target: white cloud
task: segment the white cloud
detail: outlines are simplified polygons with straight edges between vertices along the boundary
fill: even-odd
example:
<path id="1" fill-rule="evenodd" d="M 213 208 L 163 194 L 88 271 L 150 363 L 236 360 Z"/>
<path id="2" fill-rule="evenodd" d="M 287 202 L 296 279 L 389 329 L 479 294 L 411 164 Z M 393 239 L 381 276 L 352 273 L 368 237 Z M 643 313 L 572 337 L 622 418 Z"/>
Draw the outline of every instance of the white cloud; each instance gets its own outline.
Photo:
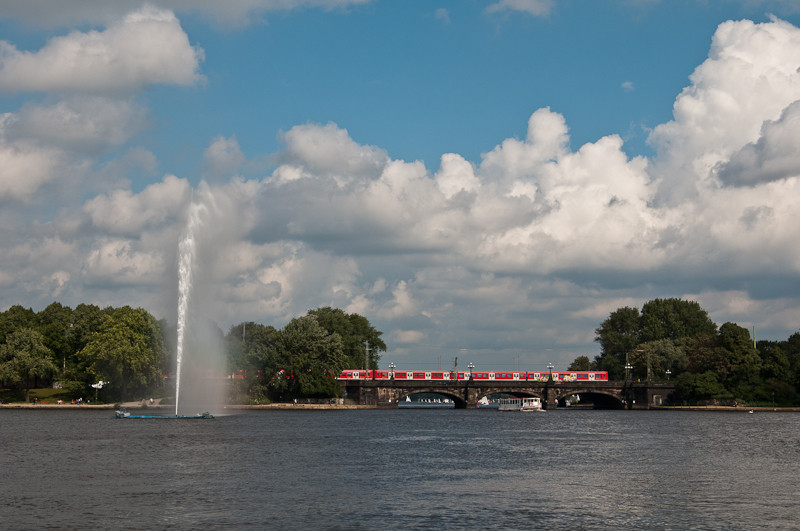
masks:
<path id="1" fill-rule="evenodd" d="M 35 52 L 21 51 L 7 41 L 0 41 L 0 90 L 8 92 L 27 91 L 62 91 L 119 92 L 136 91 L 147 85 L 164 83 L 190 86 L 202 80 L 198 72 L 203 56 L 203 49 L 192 47 L 178 20 L 172 12 L 147 6 L 129 14 L 120 22 L 112 24 L 105 31 L 72 32 L 67 35 L 50 39 L 42 49 Z"/>
<path id="2" fill-rule="evenodd" d="M 286 145 L 279 159 L 282 165 L 302 169 L 310 173 L 333 178 L 342 185 L 354 180 L 377 178 L 390 159 L 384 150 L 371 146 L 362 146 L 353 141 L 345 129 L 341 129 L 332 122 L 324 126 L 309 123 L 293 127 L 287 132 L 281 134 L 281 141 Z"/>
<path id="3" fill-rule="evenodd" d="M 451 22 L 449 12 L 446 8 L 439 8 L 434 11 L 434 16 L 437 20 L 441 20 L 443 23 L 448 24 Z"/>
<path id="4" fill-rule="evenodd" d="M 73 97 L 49 106 L 25 105 L 9 124 L 9 134 L 19 138 L 33 139 L 67 149 L 84 152 L 95 152 L 111 146 L 120 146 L 145 125 L 146 111 L 129 101 L 122 101 L 98 97 Z"/>
<path id="5" fill-rule="evenodd" d="M 398 330 L 393 331 L 392 335 L 395 342 L 406 344 L 409 343 L 417 343 L 426 337 L 425 333 L 417 330 Z"/>
<path id="6" fill-rule="evenodd" d="M 779 120 L 774 121 L 768 120 L 763 123 L 760 136 L 756 142 L 751 142 L 732 155 L 728 161 L 722 161 L 715 170 L 722 184 L 737 186 L 751 186 L 761 183 L 774 181 L 800 175 L 800 153 L 797 149 L 797 140 L 800 136 L 800 100 L 788 106 L 783 112 Z"/>
<path id="7" fill-rule="evenodd" d="M 91 218 L 93 224 L 108 234 L 134 236 L 145 230 L 169 221 L 173 223 L 179 219 L 190 197 L 190 187 L 187 181 L 171 175 L 165 175 L 162 182 L 149 185 L 140 193 L 134 194 L 129 190 L 116 190 L 107 195 L 100 195 L 86 202 L 83 209 Z"/>
<path id="8" fill-rule="evenodd" d="M 635 90 L 635 87 L 632 81 L 626 81 L 621 84 L 621 89 L 622 87 L 625 92 L 631 92 Z"/>
<path id="9" fill-rule="evenodd" d="M 678 202 L 697 193 L 698 188 L 707 185 L 714 167 L 726 161 L 741 148 L 758 140 L 763 123 L 768 120 L 777 120 L 785 108 L 800 98 L 800 30 L 786 22 L 776 19 L 769 23 L 755 24 L 748 20 L 723 22 L 714 34 L 708 59 L 697 68 L 690 77 L 692 84 L 679 95 L 674 105 L 674 120 L 656 127 L 648 140 L 659 150 L 653 176 L 662 180 L 660 196 L 664 200 Z"/>
<path id="10" fill-rule="evenodd" d="M 135 243 L 128 240 L 115 239 L 101 242 L 99 246 L 91 251 L 86 258 L 82 271 L 82 277 L 87 284 L 112 285 L 160 285 L 165 272 L 165 262 L 162 256 L 156 252 L 139 251 L 135 247 Z"/>
<path id="11" fill-rule="evenodd" d="M 502 0 L 490 5 L 486 9 L 486 13 L 493 13 L 505 11 L 517 11 L 527 13 L 534 16 L 545 16 L 549 15 L 554 5 L 554 0 Z"/>
<path id="12" fill-rule="evenodd" d="M 54 148 L 42 147 L 30 142 L 16 142 L 8 143 L 3 138 L 0 142 L 0 201 L 13 200 L 28 201 L 43 184 L 55 178 L 57 169 L 64 163 L 67 158 L 63 152 Z"/>
<path id="13" fill-rule="evenodd" d="M 472 165 L 459 155 L 450 153 L 442 155 L 440 169 L 436 176 L 437 183 L 439 188 L 448 200 L 457 193 L 463 191 L 471 191 L 476 190 L 480 185 L 480 181 L 475 177 Z"/>
<path id="14" fill-rule="evenodd" d="M 204 152 L 204 157 L 206 161 L 206 174 L 212 177 L 218 177 L 227 174 L 234 173 L 244 163 L 245 158 L 234 135 L 229 138 L 218 136 Z"/>

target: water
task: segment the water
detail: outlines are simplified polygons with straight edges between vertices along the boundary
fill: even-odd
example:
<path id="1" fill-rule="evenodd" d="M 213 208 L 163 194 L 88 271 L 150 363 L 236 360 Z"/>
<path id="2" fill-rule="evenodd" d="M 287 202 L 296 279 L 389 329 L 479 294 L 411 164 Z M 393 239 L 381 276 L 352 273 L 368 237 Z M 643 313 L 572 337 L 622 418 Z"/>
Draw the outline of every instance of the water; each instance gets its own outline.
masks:
<path id="1" fill-rule="evenodd" d="M 114 420 L 110 411 L 0 410 L 0 520 L 4 529 L 324 529 L 329 530 L 424 529 L 798 529 L 797 516 L 800 512 L 800 479 L 798 473 L 800 415 L 621 411 L 553 411 L 535 414 L 426 409 L 386 411 L 262 411 L 207 420 Z"/>
<path id="2" fill-rule="evenodd" d="M 176 380 L 176 393 L 175 414 L 178 415 L 181 384 L 181 372 L 189 313 L 189 308 L 192 284 L 195 254 L 196 250 L 195 239 L 195 232 L 201 228 L 202 222 L 203 206 L 192 202 L 189 206 L 187 223 L 178 246 L 178 302 Z"/>

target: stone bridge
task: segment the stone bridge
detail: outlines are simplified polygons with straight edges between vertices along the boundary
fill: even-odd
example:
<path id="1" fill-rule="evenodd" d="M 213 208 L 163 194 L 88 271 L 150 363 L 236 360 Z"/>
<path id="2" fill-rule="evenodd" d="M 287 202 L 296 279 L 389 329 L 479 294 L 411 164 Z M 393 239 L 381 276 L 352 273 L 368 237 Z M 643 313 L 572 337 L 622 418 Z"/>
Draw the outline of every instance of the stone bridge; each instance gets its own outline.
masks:
<path id="1" fill-rule="evenodd" d="M 453 400 L 457 409 L 475 409 L 480 399 L 485 396 L 502 393 L 520 397 L 540 397 L 545 409 L 553 409 L 567 397 L 579 394 L 584 402 L 592 402 L 596 409 L 647 409 L 667 402 L 674 390 L 674 382 L 608 381 L 582 382 L 484 381 L 436 381 L 421 380 L 407 381 L 381 380 L 341 380 L 340 384 L 345 397 L 359 404 L 376 405 L 385 408 L 397 408 L 398 403 L 410 395 L 420 393 L 437 393 Z"/>

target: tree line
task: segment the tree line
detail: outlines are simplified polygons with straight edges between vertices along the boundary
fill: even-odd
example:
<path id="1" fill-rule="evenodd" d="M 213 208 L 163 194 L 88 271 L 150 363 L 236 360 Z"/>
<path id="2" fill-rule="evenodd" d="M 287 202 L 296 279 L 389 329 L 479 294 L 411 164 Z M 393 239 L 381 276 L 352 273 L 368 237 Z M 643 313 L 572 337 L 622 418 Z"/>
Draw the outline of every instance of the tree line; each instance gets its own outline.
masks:
<path id="1" fill-rule="evenodd" d="M 785 341 L 758 341 L 755 345 L 749 330 L 730 321 L 718 327 L 697 302 L 672 298 L 650 300 L 640 309 L 626 306 L 613 311 L 595 331 L 595 341 L 600 344 L 601 352 L 592 362 L 585 356 L 576 357 L 569 370 L 597 370 L 608 371 L 610 379 L 619 380 L 629 377 L 638 380 L 651 379 L 664 380 L 668 378 L 676 380 L 676 399 L 680 401 L 721 400 L 746 403 L 770 403 L 773 399 L 779 405 L 795 405 L 799 403 L 797 390 L 800 386 L 800 333 L 794 333 Z"/>
<path id="2" fill-rule="evenodd" d="M 121 401 L 146 396 L 163 387 L 175 369 L 176 327 L 165 320 L 158 320 L 145 309 L 126 306 L 118 308 L 81 304 L 73 309 L 55 302 L 38 313 L 17 305 L 0 314 L 0 385 L 21 387 L 28 402 L 30 389 L 58 381 L 67 395 L 77 398 L 89 394 L 90 385 L 99 381 L 110 382 L 103 389 L 103 397 Z M 337 396 L 340 391 L 335 378 L 344 368 L 377 367 L 381 351 L 387 351 L 380 333 L 365 317 L 324 306 L 293 320 L 281 329 L 250 322 L 232 326 L 226 335 L 213 323 L 219 337 L 227 373 L 237 376 L 233 399 L 243 401 Z M 366 341 L 371 346 L 367 355 L 365 346 Z"/>

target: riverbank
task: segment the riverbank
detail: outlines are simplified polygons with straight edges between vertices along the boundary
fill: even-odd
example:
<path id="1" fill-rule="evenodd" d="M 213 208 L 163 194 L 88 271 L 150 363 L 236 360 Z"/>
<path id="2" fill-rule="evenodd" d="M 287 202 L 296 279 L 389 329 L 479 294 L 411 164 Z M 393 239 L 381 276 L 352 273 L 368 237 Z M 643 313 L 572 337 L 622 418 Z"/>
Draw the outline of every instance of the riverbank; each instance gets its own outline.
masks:
<path id="1" fill-rule="evenodd" d="M 737 407 L 725 406 L 652 406 L 649 410 L 678 411 L 704 411 L 727 412 L 739 413 L 762 412 L 800 412 L 800 407 L 755 407 L 741 406 Z"/>
<path id="2" fill-rule="evenodd" d="M 377 409 L 376 405 L 352 405 L 275 403 L 262 405 L 227 405 L 222 408 L 227 411 L 248 410 L 344 410 L 367 409 Z M 114 410 L 115 406 L 111 404 L 85 404 L 81 405 L 40 403 L 36 405 L 32 403 L 13 403 L 11 404 L 0 404 L 0 409 L 47 409 L 62 410 L 67 409 L 71 410 L 78 409 L 101 409 Z M 129 402 L 121 405 L 129 410 L 148 411 L 174 411 L 174 405 L 155 405 L 142 407 L 140 402 Z"/>

